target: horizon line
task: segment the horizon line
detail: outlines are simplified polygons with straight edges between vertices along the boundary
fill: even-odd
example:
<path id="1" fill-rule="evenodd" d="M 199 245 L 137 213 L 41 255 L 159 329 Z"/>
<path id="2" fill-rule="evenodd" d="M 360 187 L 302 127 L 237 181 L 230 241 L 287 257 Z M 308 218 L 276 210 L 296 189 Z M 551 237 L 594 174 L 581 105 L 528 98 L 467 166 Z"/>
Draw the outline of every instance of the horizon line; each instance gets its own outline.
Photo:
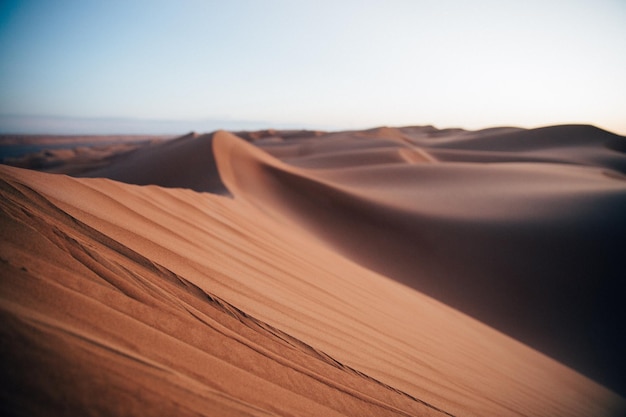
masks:
<path id="1" fill-rule="evenodd" d="M 525 129 L 533 129 L 552 126 L 567 125 L 589 125 L 625 137 L 626 133 L 606 128 L 598 124 L 581 122 L 566 122 L 536 125 L 531 127 L 514 124 L 494 124 L 477 128 L 469 128 L 455 125 L 440 127 L 433 123 L 389 124 L 356 125 L 346 126 L 318 124 L 314 123 L 274 122 L 258 120 L 213 117 L 184 119 L 169 119 L 110 116 L 84 116 L 40 115 L 0 114 L 0 135 L 40 135 L 77 136 L 150 135 L 183 135 L 191 132 L 202 133 L 208 133 L 222 130 L 231 131 L 284 130 L 315 130 L 328 131 L 365 130 L 383 127 L 433 127 L 438 130 L 449 129 L 459 129 L 469 131 L 477 131 L 486 129 L 507 127 Z"/>

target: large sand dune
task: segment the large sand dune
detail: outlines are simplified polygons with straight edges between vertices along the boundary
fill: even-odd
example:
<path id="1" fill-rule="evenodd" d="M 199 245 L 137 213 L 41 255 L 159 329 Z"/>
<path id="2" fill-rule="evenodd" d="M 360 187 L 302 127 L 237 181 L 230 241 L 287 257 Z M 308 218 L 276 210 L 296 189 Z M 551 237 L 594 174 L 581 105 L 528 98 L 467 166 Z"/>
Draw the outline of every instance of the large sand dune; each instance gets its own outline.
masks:
<path id="1" fill-rule="evenodd" d="M 532 131 L 501 129 L 482 134 L 470 133 L 434 146 L 425 139 L 401 135 L 402 131 L 387 129 L 374 132 L 377 142 L 357 131 L 323 142 L 294 145 L 286 165 L 241 140 L 222 132 L 217 137 L 217 154 L 221 175 L 231 191 L 281 219 L 291 219 L 295 228 L 301 226 L 358 263 L 400 281 L 477 318 L 593 376 L 623 385 L 625 343 L 621 339 L 624 314 L 621 297 L 624 288 L 621 252 L 626 234 L 626 198 L 624 178 L 612 168 L 623 168 L 625 157 L 604 146 L 623 139 L 590 127 L 562 126 Z M 461 160 L 465 153 L 455 148 L 457 159 L 453 164 L 438 161 L 438 146 L 466 148 L 473 140 L 488 151 L 474 152 L 470 162 Z M 491 149 L 498 149 L 500 159 L 495 164 Z M 477 155 L 492 163 L 476 163 Z M 542 162 L 531 161 L 530 151 Z M 399 136 L 402 146 L 393 146 Z"/>
<path id="2" fill-rule="evenodd" d="M 102 178 L 74 178 L 2 166 L 0 324 L 3 367 L 2 412 L 8 415 L 214 415 L 617 416 L 626 409 L 623 387 L 623 277 L 620 250 L 626 236 L 625 138 L 589 126 L 563 126 L 533 130 L 505 128 L 474 132 L 423 127 L 333 133 L 264 131 L 190 136 L 128 152 L 83 175 Z"/>

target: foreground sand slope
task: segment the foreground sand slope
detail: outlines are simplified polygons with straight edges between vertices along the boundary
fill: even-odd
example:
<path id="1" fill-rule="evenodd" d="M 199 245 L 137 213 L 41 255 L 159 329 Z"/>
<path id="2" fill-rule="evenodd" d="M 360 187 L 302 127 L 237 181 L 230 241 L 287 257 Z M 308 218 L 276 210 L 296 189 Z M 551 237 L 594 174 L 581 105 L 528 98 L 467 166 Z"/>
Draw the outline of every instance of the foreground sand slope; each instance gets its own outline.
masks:
<path id="1" fill-rule="evenodd" d="M 2 268 L 3 396 L 3 409 L 10 415 L 247 415 L 441 415 L 445 413 L 341 365 L 322 353 L 261 321 L 65 213 L 38 192 L 19 182 L 3 180 L 3 220 Z M 100 192 L 63 180 L 41 178 L 48 184 L 63 190 L 64 194 L 81 198 L 97 197 Z M 127 213 L 104 206 L 109 214 L 124 222 L 130 220 Z M 175 204 L 185 204 L 184 200 L 172 197 Z M 222 246 L 218 238 L 213 244 Z"/>
<path id="2" fill-rule="evenodd" d="M 240 198 L 234 200 L 189 190 L 130 185 L 103 179 L 78 179 L 0 166 L 2 179 L 1 220 L 2 233 L 0 299 L 3 371 L 2 412 L 11 415 L 345 415 L 562 416 L 617 415 L 624 406 L 624 399 L 581 375 L 506 336 L 426 296 L 365 269 L 320 244 L 317 239 L 277 222 Z"/>

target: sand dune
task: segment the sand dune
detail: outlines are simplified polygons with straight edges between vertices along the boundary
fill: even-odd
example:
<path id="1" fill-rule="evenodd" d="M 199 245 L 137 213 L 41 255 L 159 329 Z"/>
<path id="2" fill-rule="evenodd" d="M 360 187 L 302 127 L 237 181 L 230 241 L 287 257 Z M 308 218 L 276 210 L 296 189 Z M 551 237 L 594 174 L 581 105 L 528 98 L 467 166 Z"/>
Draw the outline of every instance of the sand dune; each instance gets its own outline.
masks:
<path id="1" fill-rule="evenodd" d="M 219 133 L 216 140 L 218 165 L 228 188 L 236 195 L 249 200 L 272 215 L 290 219 L 295 227 L 302 226 L 355 261 L 434 297 L 603 381 L 623 387 L 624 362 L 622 353 L 626 347 L 621 338 L 624 314 L 619 295 L 624 288 L 620 244 L 626 236 L 626 182 L 606 173 L 607 167 L 576 166 L 569 164 L 514 162 L 493 164 L 445 163 L 377 163 L 355 169 L 355 163 L 347 163 L 344 169 L 308 170 L 296 169 L 264 154 L 256 148 L 225 133 Z M 338 162 L 337 154 L 324 154 L 331 161 Z M 362 152 L 356 151 L 353 159 L 360 159 Z M 533 141 L 535 132 L 530 132 L 528 140 Z M 320 161 L 318 167 L 329 166 Z"/>
<path id="2" fill-rule="evenodd" d="M 216 170 L 212 149 L 212 134 L 200 135 L 192 133 L 179 138 L 161 143 L 157 143 L 138 152 L 121 156 L 105 167 L 85 172 L 82 176 L 95 177 L 104 177 L 128 183 L 142 185 L 157 185 L 165 187 L 182 188 L 188 188 L 198 191 L 222 194 L 227 192 L 221 182 Z"/>
<path id="3" fill-rule="evenodd" d="M 0 301 L 3 369 L 2 412 L 9 415 L 232 415 L 617 416 L 626 409 L 625 399 L 587 376 L 619 390 L 624 362 L 619 353 L 623 321 L 620 248 L 626 233 L 623 217 L 626 201 L 621 137 L 594 128 L 566 126 L 549 133 L 509 128 L 478 132 L 422 127 L 333 133 L 276 131 L 189 136 L 124 155 L 85 175 L 111 178 L 73 178 L 2 166 Z M 486 137 L 512 138 L 510 148 Z M 539 134 L 540 145 L 525 145 Z M 205 192 L 231 193 L 229 198 Z"/>
<path id="4" fill-rule="evenodd" d="M 171 136 L 119 135 L 112 136 L 100 135 L 70 135 L 66 136 L 52 135 L 14 135 L 0 134 L 0 163 L 20 167 L 48 172 L 78 175 L 87 170 L 94 170 L 99 167 L 106 166 L 123 154 L 173 138 Z"/>

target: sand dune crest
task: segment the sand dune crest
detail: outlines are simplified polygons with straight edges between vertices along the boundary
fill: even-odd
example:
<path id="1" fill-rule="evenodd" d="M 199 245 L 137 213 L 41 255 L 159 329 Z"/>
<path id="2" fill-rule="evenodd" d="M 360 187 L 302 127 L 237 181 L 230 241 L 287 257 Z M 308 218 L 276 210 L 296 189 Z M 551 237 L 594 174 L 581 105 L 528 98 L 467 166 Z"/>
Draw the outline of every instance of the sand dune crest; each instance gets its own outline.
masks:
<path id="1" fill-rule="evenodd" d="M 188 188 L 196 191 L 220 194 L 227 192 L 219 180 L 213 156 L 212 146 L 213 134 L 200 135 L 192 133 L 173 140 L 155 144 L 142 149 L 138 152 L 122 156 L 114 160 L 106 167 L 86 172 L 81 176 L 92 177 L 102 177 L 137 185 L 156 185 L 174 188 Z"/>

